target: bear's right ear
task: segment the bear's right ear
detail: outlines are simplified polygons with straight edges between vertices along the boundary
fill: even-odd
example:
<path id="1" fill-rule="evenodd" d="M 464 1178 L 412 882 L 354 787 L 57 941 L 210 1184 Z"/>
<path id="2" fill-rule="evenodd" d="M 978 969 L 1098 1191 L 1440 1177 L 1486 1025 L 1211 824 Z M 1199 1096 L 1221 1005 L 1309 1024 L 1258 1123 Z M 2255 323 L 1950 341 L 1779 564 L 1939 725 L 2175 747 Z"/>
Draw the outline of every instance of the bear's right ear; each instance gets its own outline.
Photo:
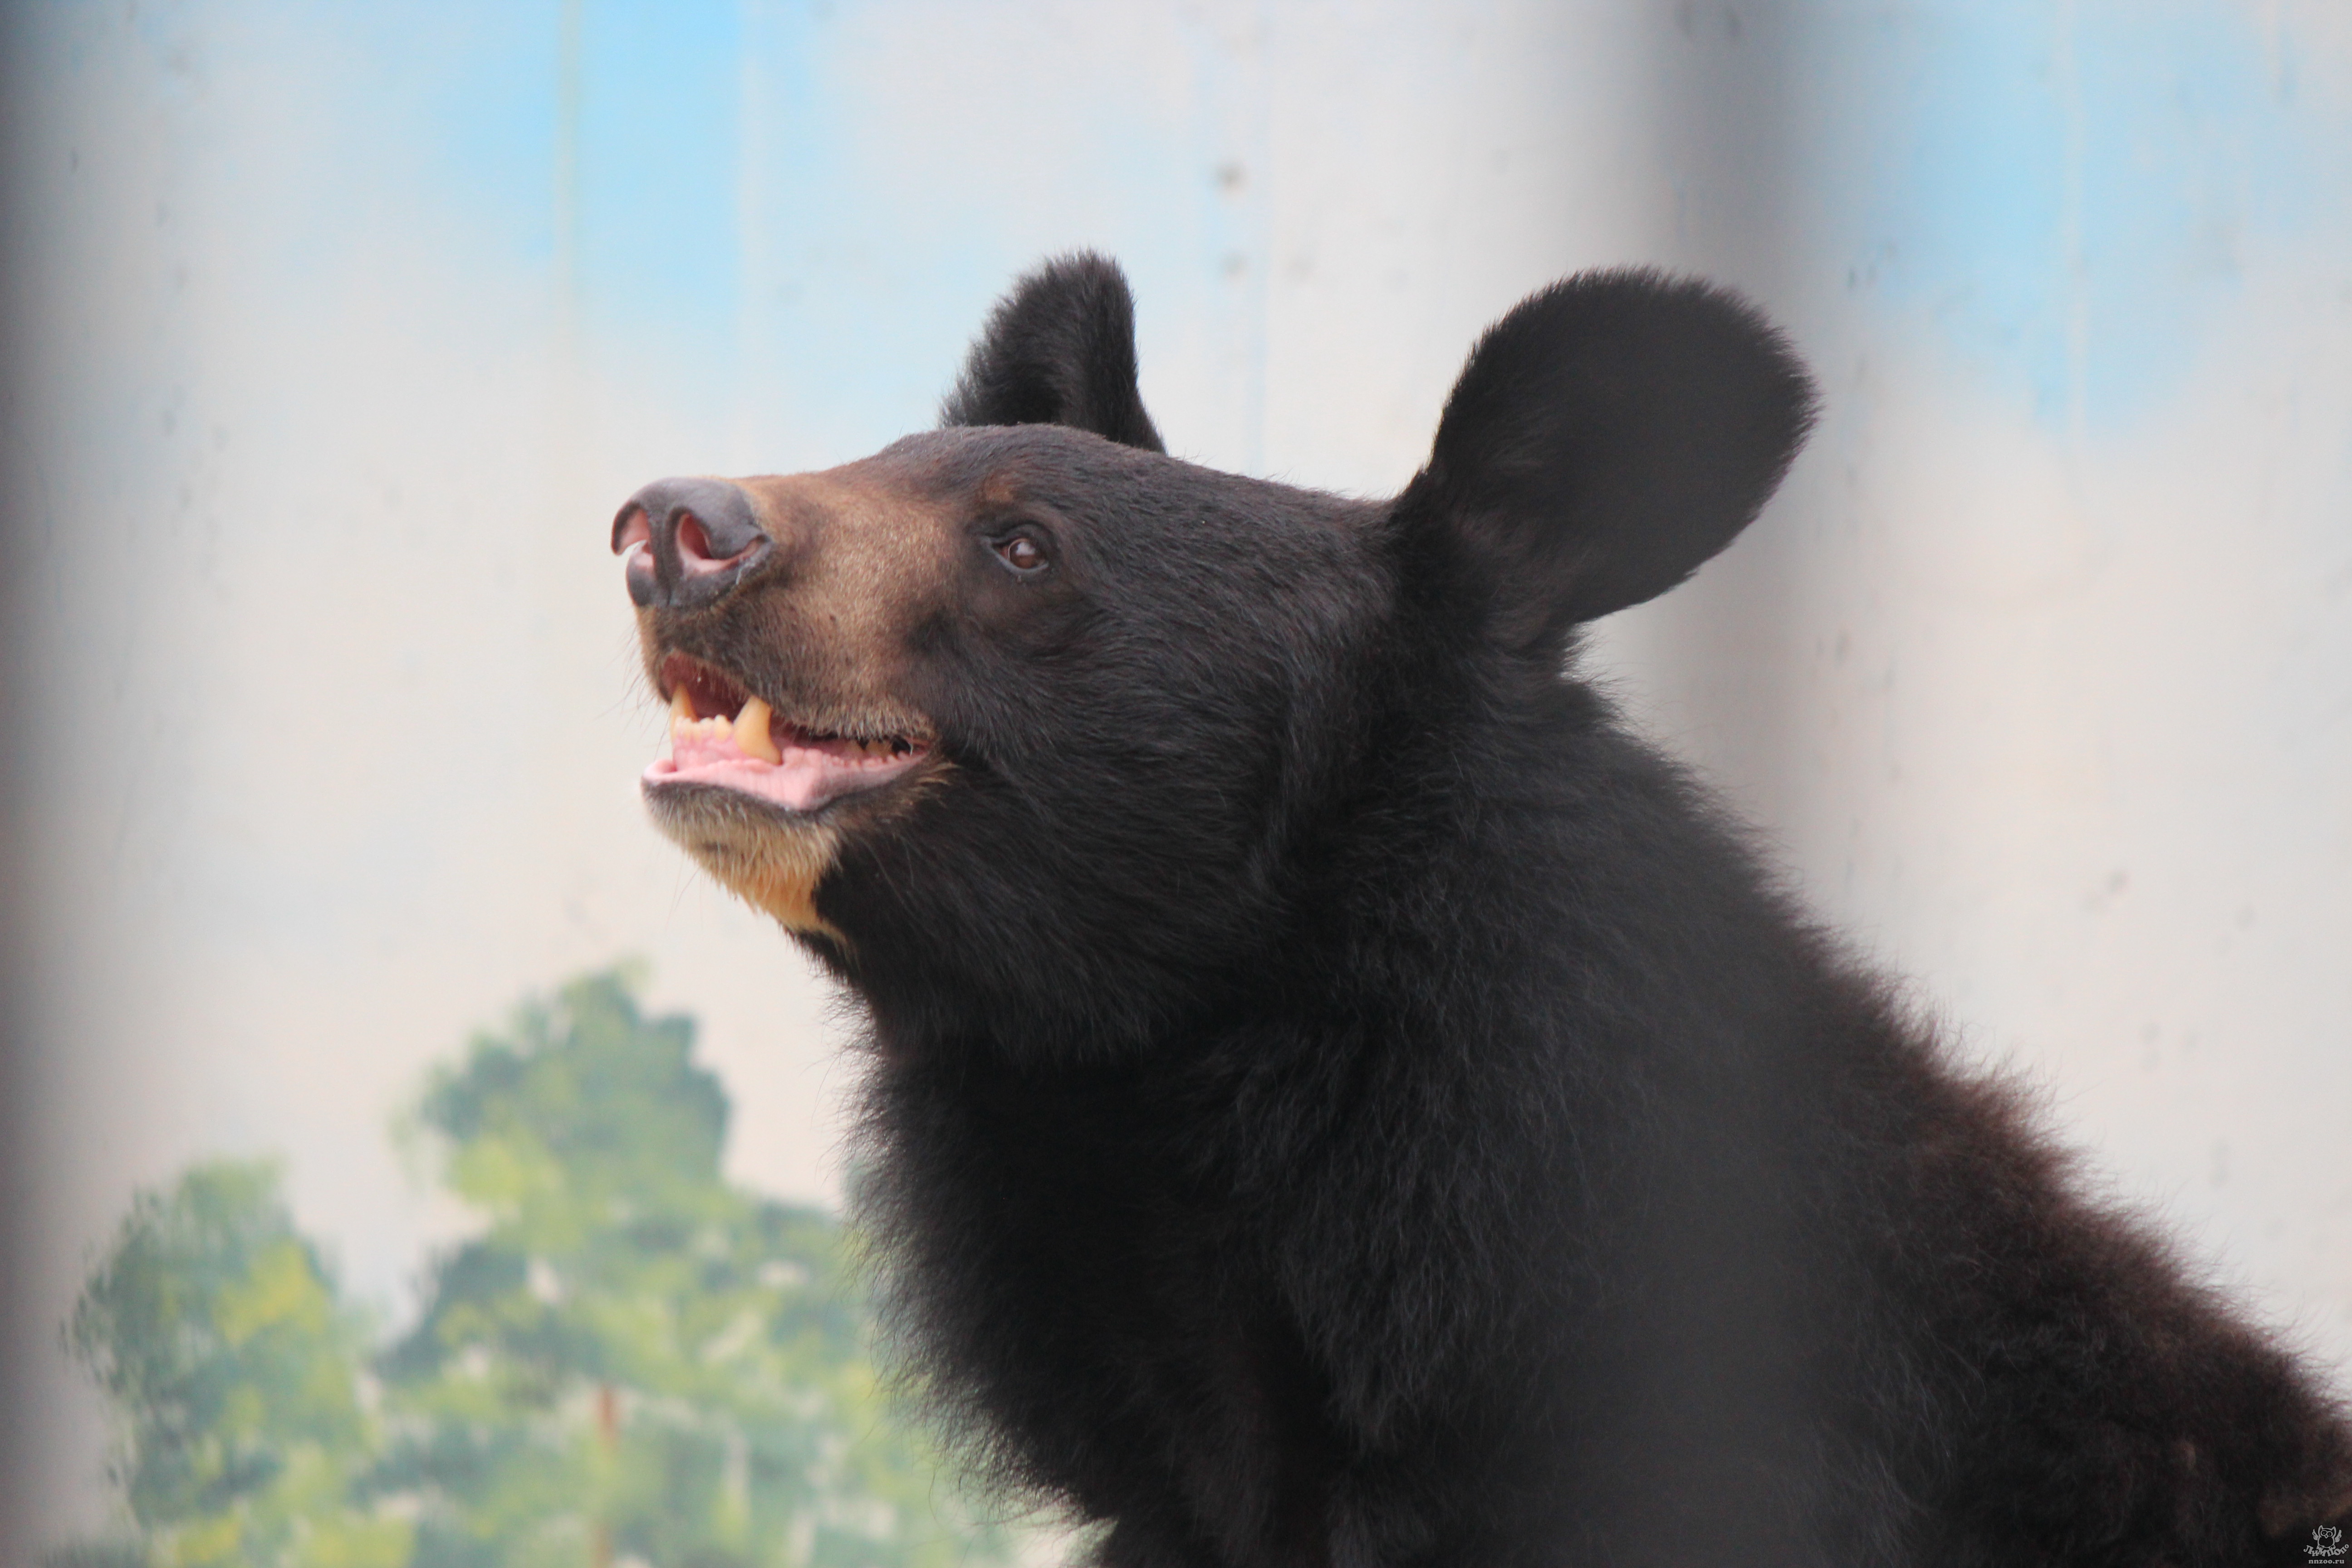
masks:
<path id="1" fill-rule="evenodd" d="M 1449 541 L 1447 554 L 1467 552 L 1490 608 L 1489 632 L 1522 652 L 1556 653 L 1574 626 L 1654 596 L 1686 578 L 1752 521 L 1788 468 L 1815 416 L 1813 386 L 1788 344 L 1744 301 L 1708 286 L 1643 270 L 1583 274 L 1533 294 L 1481 337 L 1449 397 L 1427 466 L 1398 500 L 1400 526 Z"/>
<path id="2" fill-rule="evenodd" d="M 1020 279 L 992 313 L 941 411 L 941 426 L 1047 423 L 1067 426 L 1154 452 L 1166 450 L 1139 395 L 1132 296 L 1118 264 L 1094 252 L 1078 252 L 1054 259 Z"/>

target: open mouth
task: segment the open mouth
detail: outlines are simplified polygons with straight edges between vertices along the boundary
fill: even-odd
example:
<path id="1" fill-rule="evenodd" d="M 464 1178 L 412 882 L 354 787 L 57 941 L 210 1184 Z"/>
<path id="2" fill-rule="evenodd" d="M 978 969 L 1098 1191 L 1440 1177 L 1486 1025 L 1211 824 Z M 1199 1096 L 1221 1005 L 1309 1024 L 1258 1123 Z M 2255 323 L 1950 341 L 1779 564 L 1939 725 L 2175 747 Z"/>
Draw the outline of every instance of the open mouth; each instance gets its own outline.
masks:
<path id="1" fill-rule="evenodd" d="M 830 728 L 796 721 L 778 711 L 723 671 L 681 654 L 671 654 L 661 666 L 661 683 L 670 693 L 669 748 L 646 769 L 642 779 L 648 789 L 681 784 L 711 784 L 755 796 L 797 814 L 814 813 L 841 797 L 878 788 L 918 768 L 929 756 L 932 743 L 918 731 L 888 729 L 889 721 L 867 724 L 830 720 Z"/>

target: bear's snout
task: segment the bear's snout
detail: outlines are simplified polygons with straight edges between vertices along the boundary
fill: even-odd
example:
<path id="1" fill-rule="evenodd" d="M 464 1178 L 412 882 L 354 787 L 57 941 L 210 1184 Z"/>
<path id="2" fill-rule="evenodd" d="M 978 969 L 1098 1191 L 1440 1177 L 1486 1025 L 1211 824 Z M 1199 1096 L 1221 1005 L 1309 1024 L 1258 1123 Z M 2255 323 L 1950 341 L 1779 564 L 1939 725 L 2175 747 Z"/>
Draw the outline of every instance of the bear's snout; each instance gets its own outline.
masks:
<path id="1" fill-rule="evenodd" d="M 738 485 L 721 479 L 669 478 L 644 486 L 618 510 L 613 526 L 612 549 L 625 558 L 625 578 L 632 601 L 641 608 L 693 609 L 714 604 L 728 595 L 772 554 L 774 542 L 760 524 L 752 498 Z"/>

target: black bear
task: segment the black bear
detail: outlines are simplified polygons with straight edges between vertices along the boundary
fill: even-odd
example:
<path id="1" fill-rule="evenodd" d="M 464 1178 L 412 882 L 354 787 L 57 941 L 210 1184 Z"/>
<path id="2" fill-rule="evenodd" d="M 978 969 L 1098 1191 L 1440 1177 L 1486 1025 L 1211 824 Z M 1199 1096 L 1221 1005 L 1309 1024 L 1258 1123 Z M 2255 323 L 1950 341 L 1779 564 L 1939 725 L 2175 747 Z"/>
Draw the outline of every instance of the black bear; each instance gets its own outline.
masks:
<path id="1" fill-rule="evenodd" d="M 936 428 L 822 474 L 655 483 L 624 506 L 612 531 L 673 740 L 644 781 L 655 818 L 724 883 L 778 918 L 861 1003 L 872 1032 L 862 1216 L 879 1244 L 893 1321 L 921 1387 L 991 1476 L 1093 1522 L 1106 1568 L 1538 1564 L 2206 1564 L 2297 1561 L 2352 1509 L 2352 1436 L 2319 1383 L 2183 1269 L 2158 1237 L 2086 1197 L 2016 1087 L 1957 1069 L 1926 1022 L 1792 909 L 1738 829 L 1572 671 L 1580 627 L 1682 581 L 1756 515 L 1809 429 L 1814 395 L 1790 349 L 1744 304 L 1707 286 L 1632 270 L 1571 278 L 1525 300 L 1475 344 L 1418 476 L 1392 500 L 1357 500 L 1208 470 L 1168 457 L 1139 395 L 1129 290 L 1112 263 L 1079 254 L 1025 277 L 988 322 Z"/>

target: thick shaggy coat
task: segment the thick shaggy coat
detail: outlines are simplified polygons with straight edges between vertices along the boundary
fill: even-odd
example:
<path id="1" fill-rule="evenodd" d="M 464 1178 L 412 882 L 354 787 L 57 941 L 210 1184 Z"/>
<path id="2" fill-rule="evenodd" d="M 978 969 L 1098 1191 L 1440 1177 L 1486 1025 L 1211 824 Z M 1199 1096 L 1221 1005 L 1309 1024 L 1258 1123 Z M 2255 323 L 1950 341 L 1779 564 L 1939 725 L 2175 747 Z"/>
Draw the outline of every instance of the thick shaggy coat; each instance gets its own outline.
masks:
<path id="1" fill-rule="evenodd" d="M 1811 421 L 1811 385 L 1782 340 L 1723 292 L 1642 272 L 1584 275 L 1537 293 L 1485 334 L 1451 395 L 1426 468 L 1393 500 L 1360 501 L 1211 471 L 1168 457 L 1138 395 L 1130 299 L 1116 267 L 1079 255 L 1026 277 L 994 314 L 935 430 L 827 474 L 648 486 L 615 521 L 653 674 L 680 739 L 646 784 L 657 818 L 728 885 L 779 916 L 865 1005 L 874 1043 L 862 1214 L 877 1239 L 901 1340 L 927 1393 L 996 1477 L 1097 1520 L 1109 1568 L 1393 1564 L 2208 1564 L 2301 1560 L 2315 1526 L 2352 1514 L 2352 1437 L 2314 1379 L 2184 1269 L 2147 1228 L 2086 1198 L 2017 1089 L 1955 1068 L 1927 1025 L 1790 907 L 1734 825 L 1572 671 L 1580 626 L 1672 587 L 1737 535 L 1775 487 Z"/>

